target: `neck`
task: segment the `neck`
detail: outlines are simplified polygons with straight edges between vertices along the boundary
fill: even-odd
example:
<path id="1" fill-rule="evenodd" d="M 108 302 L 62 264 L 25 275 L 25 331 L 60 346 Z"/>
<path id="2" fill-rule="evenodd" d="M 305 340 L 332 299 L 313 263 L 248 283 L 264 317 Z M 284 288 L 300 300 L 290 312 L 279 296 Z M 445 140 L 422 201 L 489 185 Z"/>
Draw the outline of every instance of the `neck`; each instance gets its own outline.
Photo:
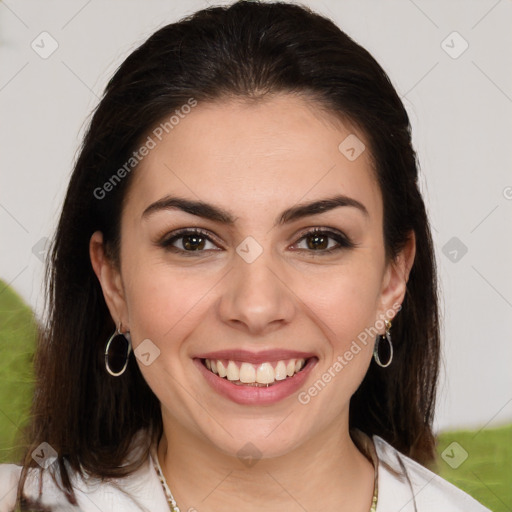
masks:
<path id="1" fill-rule="evenodd" d="M 309 440 L 296 449 L 279 457 L 245 460 L 225 454 L 206 440 L 188 431 L 164 416 L 164 433 L 158 445 L 158 457 L 165 477 L 181 511 L 195 510 L 203 512 L 223 511 L 266 512 L 282 511 L 363 512 L 369 512 L 374 488 L 374 468 L 368 459 L 357 449 L 348 432 L 348 423 L 332 425 L 329 432 L 325 432 Z"/>

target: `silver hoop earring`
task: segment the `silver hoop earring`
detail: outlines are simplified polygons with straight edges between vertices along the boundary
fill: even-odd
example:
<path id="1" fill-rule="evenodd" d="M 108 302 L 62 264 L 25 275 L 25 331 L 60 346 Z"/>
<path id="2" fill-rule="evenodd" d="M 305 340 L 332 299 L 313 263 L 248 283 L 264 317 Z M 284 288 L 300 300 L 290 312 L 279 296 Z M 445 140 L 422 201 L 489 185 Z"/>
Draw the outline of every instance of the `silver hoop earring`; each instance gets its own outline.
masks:
<path id="1" fill-rule="evenodd" d="M 127 367 L 131 350 L 131 341 L 129 331 L 123 334 L 120 329 L 121 324 L 107 342 L 104 355 L 105 355 L 105 366 L 108 373 L 113 376 L 117 377 L 123 374 Z"/>
<path id="2" fill-rule="evenodd" d="M 390 321 L 386 320 L 386 330 L 385 335 L 380 335 L 376 338 L 373 355 L 376 364 L 383 368 L 388 367 L 391 363 L 393 359 L 393 347 L 390 333 L 391 323 Z M 387 346 L 382 343 L 385 339 L 387 342 Z"/>

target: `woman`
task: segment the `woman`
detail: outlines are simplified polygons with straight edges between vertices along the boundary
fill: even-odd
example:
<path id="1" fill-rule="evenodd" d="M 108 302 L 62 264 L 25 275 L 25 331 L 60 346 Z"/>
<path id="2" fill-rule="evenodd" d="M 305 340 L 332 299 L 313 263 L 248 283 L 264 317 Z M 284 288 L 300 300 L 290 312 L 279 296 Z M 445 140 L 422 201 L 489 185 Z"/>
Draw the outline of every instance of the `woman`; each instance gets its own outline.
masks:
<path id="1" fill-rule="evenodd" d="M 70 183 L 54 243 L 48 274 L 49 321 L 36 355 L 37 384 L 27 454 L 22 466 L 6 465 L 1 468 L 3 510 L 14 510 L 16 500 L 22 510 L 355 511 L 484 511 L 484 507 L 425 468 L 434 462 L 435 444 L 432 425 L 439 358 L 437 282 L 429 224 L 417 183 L 417 170 L 406 111 L 383 70 L 370 55 L 327 19 L 297 5 L 239 2 L 229 7 L 210 8 L 159 30 L 126 59 L 108 85 L 90 125 Z"/>

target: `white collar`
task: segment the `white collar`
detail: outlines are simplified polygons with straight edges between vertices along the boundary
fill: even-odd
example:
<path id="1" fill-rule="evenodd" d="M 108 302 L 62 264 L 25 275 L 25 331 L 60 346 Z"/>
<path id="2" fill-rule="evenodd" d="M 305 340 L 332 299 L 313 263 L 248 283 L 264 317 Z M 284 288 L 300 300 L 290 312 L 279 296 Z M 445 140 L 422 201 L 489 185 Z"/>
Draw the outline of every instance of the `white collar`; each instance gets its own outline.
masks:
<path id="1" fill-rule="evenodd" d="M 374 435 L 372 439 L 378 461 L 378 493 L 377 512 L 491 512 L 471 497 L 419 464 L 399 452 L 380 437 Z M 101 482 L 98 478 L 81 479 L 75 474 L 70 474 L 80 505 L 79 509 L 71 507 L 63 494 L 55 485 L 48 472 L 44 470 L 43 485 L 43 492 L 40 504 L 55 512 L 59 511 L 112 512 L 119 510 L 126 512 L 169 512 L 165 493 L 149 456 L 139 469 L 125 478 Z M 11 464 L 2 464 L 0 468 L 0 496 L 4 496 L 0 504 L 0 512 L 8 512 L 13 509 L 15 497 L 13 482 L 17 481 L 21 467 Z M 31 470 L 25 487 L 27 496 L 35 500 L 39 492 L 39 471 Z"/>

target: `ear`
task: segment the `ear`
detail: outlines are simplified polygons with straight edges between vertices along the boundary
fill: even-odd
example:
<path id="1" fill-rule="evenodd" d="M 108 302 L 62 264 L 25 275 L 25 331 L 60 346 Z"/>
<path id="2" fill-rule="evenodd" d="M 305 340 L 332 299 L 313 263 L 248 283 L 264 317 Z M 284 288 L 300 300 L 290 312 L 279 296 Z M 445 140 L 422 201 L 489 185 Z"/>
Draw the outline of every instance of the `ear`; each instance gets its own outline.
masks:
<path id="1" fill-rule="evenodd" d="M 406 291 L 406 287 L 414 261 L 416 252 L 416 241 L 414 231 L 411 231 L 407 241 L 403 248 L 393 261 L 389 263 L 384 274 L 382 287 L 380 297 L 379 318 L 385 318 L 391 320 L 389 313 L 387 316 L 385 311 L 394 310 L 396 315 L 398 311 L 397 306 L 403 303 Z"/>
<path id="2" fill-rule="evenodd" d="M 107 255 L 103 239 L 103 235 L 100 231 L 96 231 L 91 237 L 89 247 L 89 252 L 92 266 L 101 286 L 106 303 L 112 318 L 118 328 L 121 323 L 121 329 L 125 329 L 129 330 L 129 325 L 127 309 L 121 275 L 119 270 Z"/>

